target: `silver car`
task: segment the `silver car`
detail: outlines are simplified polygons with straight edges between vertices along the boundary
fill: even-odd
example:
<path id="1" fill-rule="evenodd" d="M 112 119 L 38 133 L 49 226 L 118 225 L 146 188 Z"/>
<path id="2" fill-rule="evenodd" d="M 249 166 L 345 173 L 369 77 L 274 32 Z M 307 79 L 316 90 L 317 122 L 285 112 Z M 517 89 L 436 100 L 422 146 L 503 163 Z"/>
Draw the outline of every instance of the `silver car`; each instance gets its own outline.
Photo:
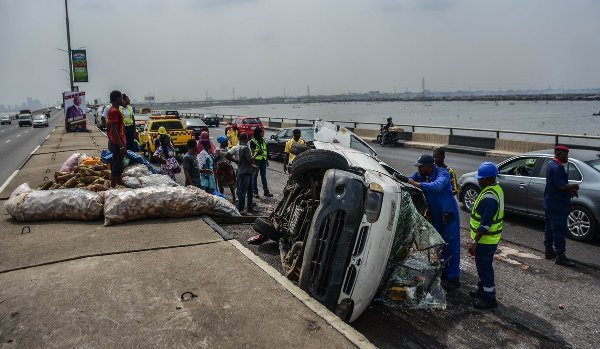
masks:
<path id="1" fill-rule="evenodd" d="M 11 116 L 7 115 L 1 115 L 0 118 L 0 124 L 2 125 L 7 124 L 11 124 Z"/>
<path id="2" fill-rule="evenodd" d="M 48 120 L 45 115 L 41 114 L 43 115 L 35 115 L 33 118 L 32 125 L 34 128 L 37 127 L 49 127 Z"/>
<path id="3" fill-rule="evenodd" d="M 549 163 L 554 157 L 552 150 L 530 152 L 516 156 L 502 162 L 498 165 L 499 171 L 498 180 L 505 193 L 505 210 L 543 220 L 545 216 L 544 207 L 544 193 L 546 181 L 546 171 Z M 591 150 L 580 150 L 576 149 L 569 152 L 569 162 L 566 166 L 570 183 L 577 183 L 581 186 L 577 197 L 572 200 L 573 208 L 568 218 L 569 235 L 572 239 L 580 241 L 589 241 L 595 239 L 600 223 L 600 152 Z M 476 177 L 476 172 L 471 172 L 460 177 L 459 182 L 460 189 L 459 198 L 466 210 L 470 211 L 480 190 Z"/>

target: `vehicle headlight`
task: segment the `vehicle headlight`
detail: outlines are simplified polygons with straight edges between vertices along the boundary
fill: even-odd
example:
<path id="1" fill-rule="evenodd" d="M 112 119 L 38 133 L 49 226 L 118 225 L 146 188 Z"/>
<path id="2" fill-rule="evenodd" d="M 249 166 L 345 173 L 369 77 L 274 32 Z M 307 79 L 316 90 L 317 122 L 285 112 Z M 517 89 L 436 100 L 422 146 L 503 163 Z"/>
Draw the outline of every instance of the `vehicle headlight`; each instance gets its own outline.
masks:
<path id="1" fill-rule="evenodd" d="M 377 221 L 380 215 L 383 199 L 384 191 L 381 185 L 377 183 L 370 183 L 365 203 L 365 212 L 367 219 L 368 223 L 373 223 Z"/>

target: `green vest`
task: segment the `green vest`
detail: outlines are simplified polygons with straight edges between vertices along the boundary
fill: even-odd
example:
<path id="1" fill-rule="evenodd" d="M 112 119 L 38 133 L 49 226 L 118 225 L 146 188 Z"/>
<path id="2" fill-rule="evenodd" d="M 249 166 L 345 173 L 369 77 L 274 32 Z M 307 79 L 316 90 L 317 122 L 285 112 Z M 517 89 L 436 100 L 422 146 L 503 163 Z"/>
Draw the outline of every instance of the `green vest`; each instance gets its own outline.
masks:
<path id="1" fill-rule="evenodd" d="M 267 160 L 267 145 L 265 140 L 264 142 L 264 138 L 262 143 L 258 143 L 258 141 L 254 138 L 252 138 L 252 142 L 254 143 L 256 147 L 254 151 L 253 156 L 256 160 Z M 261 154 L 260 151 L 258 150 L 263 150 Z M 256 155 L 259 154 L 261 155 Z"/>
<path id="2" fill-rule="evenodd" d="M 478 229 L 481 224 L 481 216 L 477 211 L 478 206 L 483 199 L 487 196 L 494 196 L 498 202 L 498 209 L 493 219 L 492 225 L 487 229 L 490 234 L 483 235 L 478 243 L 483 244 L 498 244 L 501 238 L 501 233 L 503 229 L 504 205 L 504 194 L 502 189 L 497 182 L 495 185 L 489 186 L 483 189 L 478 196 L 472 208 L 470 221 L 471 237 L 474 240 Z"/>
<path id="3" fill-rule="evenodd" d="M 134 123 L 133 114 L 133 108 L 129 105 L 125 108 L 121 106 L 120 105 L 119 109 L 123 116 L 124 125 L 127 126 L 132 126 Z M 125 109 L 127 109 L 129 115 L 128 116 L 125 112 Z"/>

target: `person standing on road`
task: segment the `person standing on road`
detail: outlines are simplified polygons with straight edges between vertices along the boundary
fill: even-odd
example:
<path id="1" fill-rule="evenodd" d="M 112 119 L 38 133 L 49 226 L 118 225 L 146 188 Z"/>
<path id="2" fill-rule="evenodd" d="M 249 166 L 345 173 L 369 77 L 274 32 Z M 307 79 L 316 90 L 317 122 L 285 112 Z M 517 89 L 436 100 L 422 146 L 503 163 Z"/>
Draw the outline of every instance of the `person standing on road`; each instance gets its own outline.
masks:
<path id="1" fill-rule="evenodd" d="M 127 150 L 136 151 L 138 150 L 135 141 L 135 135 L 136 131 L 135 124 L 134 112 L 132 107 L 130 103 L 129 97 L 125 94 L 123 94 L 123 102 L 119 109 L 123 116 L 124 128 L 125 126 L 126 146 Z"/>
<path id="2" fill-rule="evenodd" d="M 180 172 L 181 170 L 177 161 L 175 155 L 174 149 L 169 135 L 165 133 L 160 135 L 159 138 L 160 146 L 158 147 L 153 155 L 155 159 L 161 163 L 161 174 L 169 176 L 173 181 L 176 181 L 176 177 L 175 174 Z"/>
<path id="3" fill-rule="evenodd" d="M 253 206 L 253 197 L 252 180 L 254 169 L 252 154 L 250 149 L 247 144 L 248 142 L 248 134 L 242 133 L 239 138 L 239 144 L 235 150 L 236 158 L 234 158 L 234 149 L 230 150 L 226 155 L 227 159 L 234 162 L 238 165 L 237 192 L 238 196 L 238 210 L 244 215 L 251 215 L 254 213 Z M 246 213 L 242 213 L 246 207 L 247 202 L 247 209 Z"/>
<path id="4" fill-rule="evenodd" d="M 200 141 L 202 145 L 202 150 L 198 156 L 198 160 L 201 171 L 201 188 L 209 194 L 213 194 L 216 188 L 217 188 L 215 178 L 214 171 L 215 167 L 214 163 L 214 159 L 211 154 L 211 143 L 209 139 L 204 139 Z"/>
<path id="5" fill-rule="evenodd" d="M 545 258 L 550 260 L 556 258 L 555 263 L 559 265 L 570 267 L 574 267 L 575 263 L 566 257 L 566 246 L 565 237 L 568 227 L 567 222 L 569 214 L 572 208 L 571 198 L 578 195 L 579 184 L 569 184 L 568 179 L 568 175 L 565 169 L 564 165 L 568 163 L 568 158 L 569 148 L 565 146 L 560 145 L 555 147 L 554 151 L 555 157 L 548 166 L 546 174 L 546 184 L 544 194 L 544 203 L 546 223 L 544 244 L 545 246 Z"/>
<path id="6" fill-rule="evenodd" d="M 470 222 L 470 233 L 472 241 L 469 245 L 469 255 L 474 256 L 479 279 L 477 290 L 469 292 L 470 296 L 479 300 L 474 303 L 475 308 L 482 310 L 497 308 L 496 291 L 493 264 L 494 255 L 501 238 L 501 233 L 503 229 L 504 207 L 504 194 L 502 189 L 496 181 L 498 170 L 497 166 L 491 162 L 485 162 L 480 165 L 477 175 L 478 182 L 482 190 L 478 196 L 472 208 Z"/>
<path id="7" fill-rule="evenodd" d="M 294 144 L 305 145 L 305 141 L 301 137 L 301 129 L 293 129 L 293 138 L 286 142 L 284 152 L 285 152 L 284 159 L 284 163 L 283 170 L 284 168 L 284 173 L 288 173 L 290 167 L 291 167 L 292 163 L 296 156 L 295 154 L 291 153 L 291 149 Z"/>
<path id="8" fill-rule="evenodd" d="M 451 179 L 451 175 L 446 169 L 437 167 L 434 162 L 434 157 L 428 154 L 423 154 L 415 164 L 418 170 L 409 179 L 409 183 L 421 189 L 425 196 L 429 211 L 431 221 L 433 226 L 440 234 L 446 243 L 442 256 L 442 261 L 445 265 L 442 275 L 442 287 L 448 291 L 454 290 L 460 288 L 460 223 L 458 207 L 457 203 L 452 192 Z"/>
<path id="9" fill-rule="evenodd" d="M 182 161 L 182 165 L 184 173 L 185 179 L 185 185 L 188 186 L 192 185 L 200 188 L 201 186 L 200 168 L 196 151 L 197 147 L 195 139 L 189 139 L 187 143 L 188 152 L 184 156 Z"/>
<path id="10" fill-rule="evenodd" d="M 109 140 L 108 147 L 112 154 L 111 175 L 111 187 L 113 188 L 119 185 L 123 185 L 122 176 L 124 168 L 124 158 L 127 153 L 126 146 L 126 140 L 122 115 L 119 110 L 119 107 L 122 103 L 122 95 L 120 91 L 115 90 L 110 93 L 110 100 L 112 105 L 107 115 L 107 135 Z"/>
<path id="11" fill-rule="evenodd" d="M 253 183 L 254 197 L 259 199 L 258 186 L 258 177 L 260 173 L 264 197 L 273 197 L 268 188 L 267 177 L 267 168 L 269 165 L 268 156 L 267 143 L 263 137 L 264 130 L 257 126 L 254 130 L 252 139 L 250 145 L 255 163 L 258 167 L 259 173 L 254 174 Z"/>
<path id="12" fill-rule="evenodd" d="M 445 164 L 445 149 L 441 147 L 438 147 L 433 150 L 433 157 L 435 161 L 436 166 L 446 169 L 450 173 L 451 177 L 452 190 L 455 197 L 458 193 L 458 186 L 457 177 L 455 172 L 452 168 Z"/>
<path id="13" fill-rule="evenodd" d="M 224 194 L 224 188 L 229 187 L 232 197 L 232 202 L 236 202 L 235 188 L 235 184 L 236 180 L 235 171 L 231 163 L 231 161 L 226 158 L 226 155 L 229 151 L 228 145 L 228 141 L 226 136 L 221 135 L 217 138 L 217 142 L 221 145 L 215 150 L 214 154 L 216 165 L 216 174 L 217 184 L 220 192 Z"/>
<path id="14" fill-rule="evenodd" d="M 237 125 L 233 124 L 230 123 L 226 128 L 226 135 L 229 141 L 229 148 L 233 148 L 238 145 L 239 141 L 239 133 L 237 127 Z"/>

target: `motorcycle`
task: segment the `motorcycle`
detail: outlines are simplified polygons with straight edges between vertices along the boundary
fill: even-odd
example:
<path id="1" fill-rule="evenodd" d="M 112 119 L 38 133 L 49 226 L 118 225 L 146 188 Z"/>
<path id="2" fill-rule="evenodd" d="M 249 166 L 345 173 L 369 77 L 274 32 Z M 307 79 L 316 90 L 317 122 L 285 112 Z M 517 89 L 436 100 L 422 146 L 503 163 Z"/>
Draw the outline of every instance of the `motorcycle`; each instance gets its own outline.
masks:
<path id="1" fill-rule="evenodd" d="M 403 129 L 395 127 L 391 127 L 386 130 L 383 124 L 380 129 L 380 133 L 377 137 L 377 142 L 382 146 L 391 145 L 396 146 L 398 141 L 400 137 L 400 133 L 405 131 Z"/>

